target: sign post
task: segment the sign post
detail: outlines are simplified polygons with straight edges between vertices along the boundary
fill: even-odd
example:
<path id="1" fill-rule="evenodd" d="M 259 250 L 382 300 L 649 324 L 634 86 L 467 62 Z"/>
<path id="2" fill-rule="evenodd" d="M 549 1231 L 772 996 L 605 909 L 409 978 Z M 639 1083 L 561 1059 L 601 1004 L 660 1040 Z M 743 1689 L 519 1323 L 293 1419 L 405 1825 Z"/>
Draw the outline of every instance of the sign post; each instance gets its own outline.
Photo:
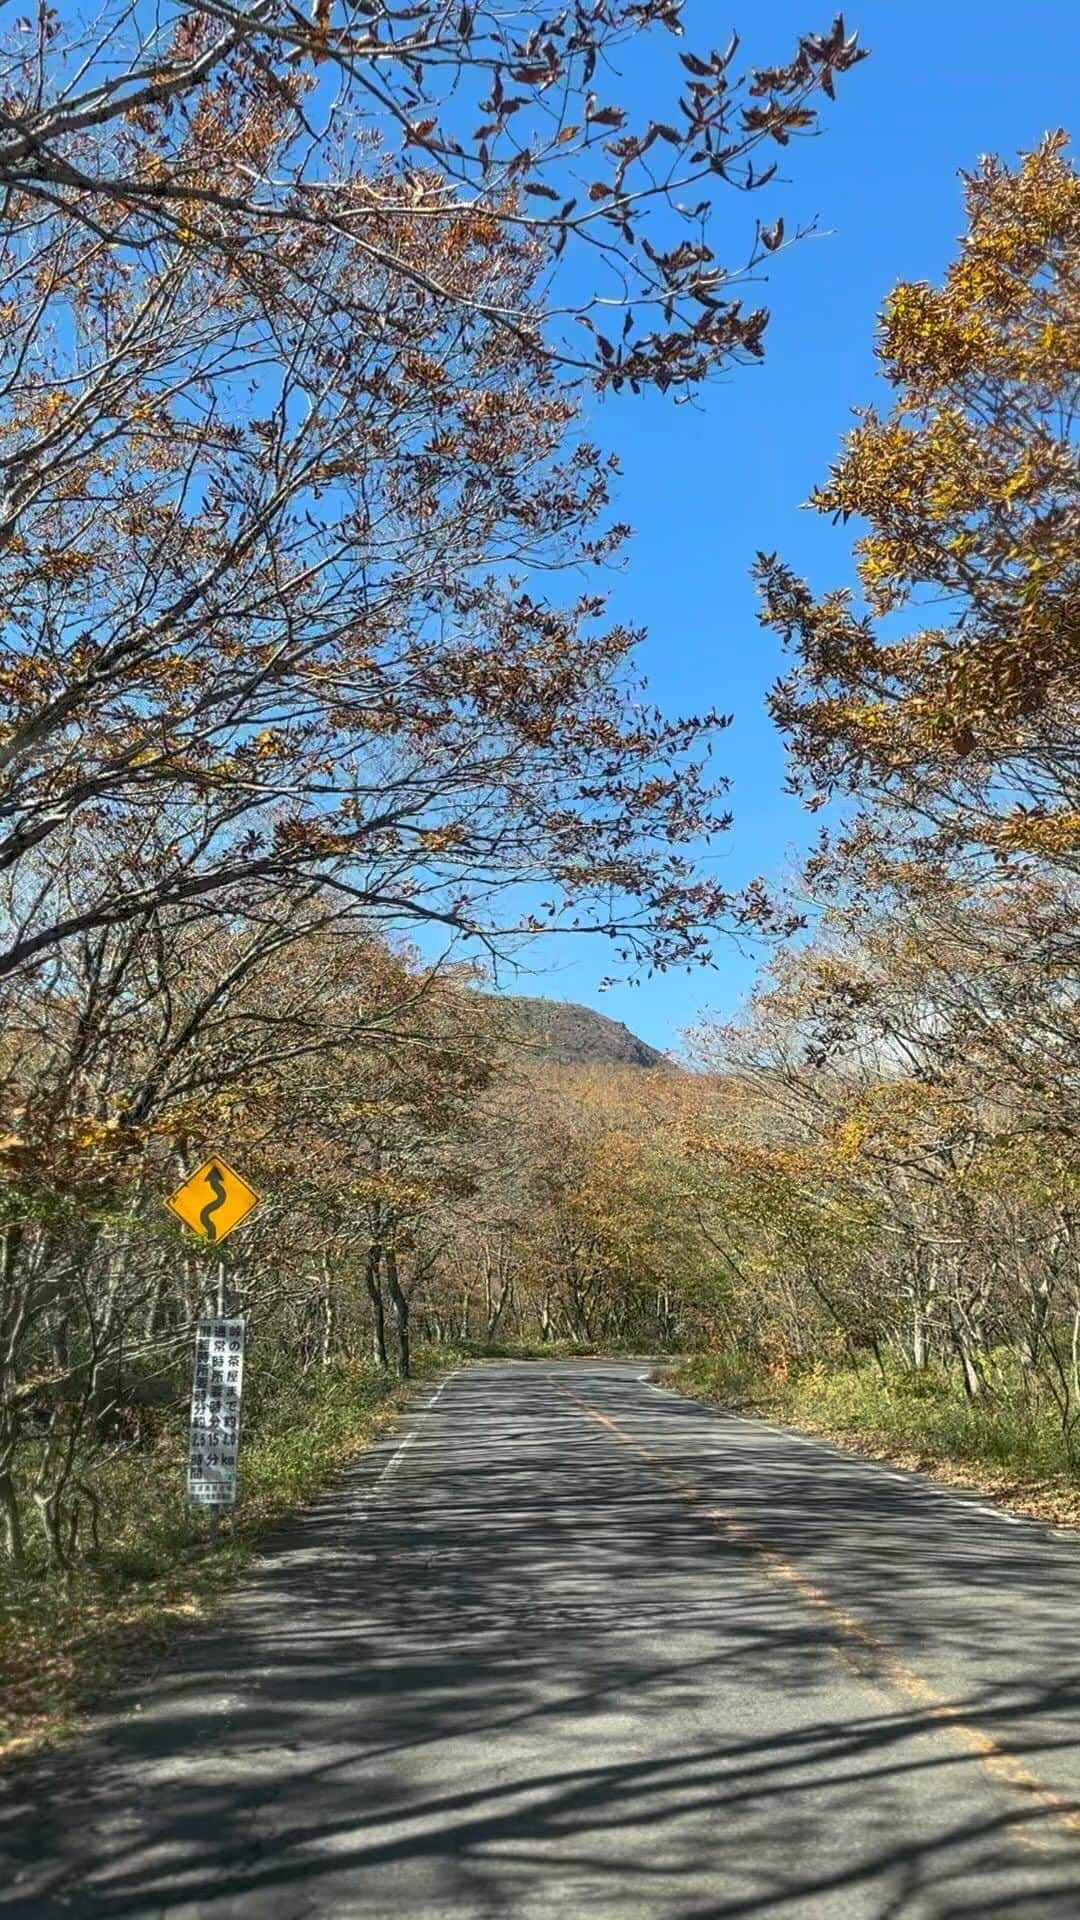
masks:
<path id="1" fill-rule="evenodd" d="M 210 1508 L 211 1533 L 215 1538 L 219 1508 L 236 1503 L 245 1328 L 245 1318 L 217 1315 L 200 1318 L 197 1325 L 189 1439 L 187 1492 L 190 1505 Z"/>
<path id="2" fill-rule="evenodd" d="M 197 1321 L 188 1451 L 187 1497 L 190 1506 L 208 1508 L 211 1543 L 217 1540 L 220 1509 L 236 1503 L 246 1319 L 227 1315 L 225 1261 L 220 1260 L 216 1276 L 216 1314 L 203 1316 Z M 190 1174 L 164 1203 L 180 1221 L 206 1241 L 218 1244 L 258 1205 L 259 1195 L 219 1156 L 214 1156 Z"/>

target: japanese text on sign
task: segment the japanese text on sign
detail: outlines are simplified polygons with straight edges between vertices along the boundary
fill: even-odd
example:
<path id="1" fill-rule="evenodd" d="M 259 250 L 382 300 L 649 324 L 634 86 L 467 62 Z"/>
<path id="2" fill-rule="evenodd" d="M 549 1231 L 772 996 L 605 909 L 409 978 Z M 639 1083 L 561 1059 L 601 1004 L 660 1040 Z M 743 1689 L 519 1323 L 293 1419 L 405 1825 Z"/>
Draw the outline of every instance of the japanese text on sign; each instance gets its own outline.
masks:
<path id="1" fill-rule="evenodd" d="M 245 1322 L 243 1318 L 206 1317 L 197 1324 L 188 1463 L 188 1500 L 192 1505 L 230 1505 L 236 1501 Z"/>

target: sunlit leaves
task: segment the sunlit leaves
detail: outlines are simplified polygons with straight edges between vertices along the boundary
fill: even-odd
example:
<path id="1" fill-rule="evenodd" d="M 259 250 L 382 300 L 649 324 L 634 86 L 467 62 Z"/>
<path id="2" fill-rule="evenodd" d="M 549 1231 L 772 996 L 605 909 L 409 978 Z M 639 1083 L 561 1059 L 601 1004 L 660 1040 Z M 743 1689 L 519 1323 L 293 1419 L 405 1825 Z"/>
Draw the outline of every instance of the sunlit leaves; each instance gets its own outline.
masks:
<path id="1" fill-rule="evenodd" d="M 860 618 L 844 594 L 815 599 L 775 557 L 759 563 L 767 620 L 795 650 L 796 664 L 773 695 L 773 711 L 789 734 L 796 777 L 807 792 L 884 790 L 931 813 L 954 843 L 1021 848 L 1022 833 L 997 817 L 1011 787 L 1037 816 L 1070 818 L 1076 800 L 1068 717 L 1079 697 L 1077 534 L 1080 523 L 1080 469 L 1072 420 L 1080 339 L 1075 286 L 1080 247 L 1080 181 L 1056 134 L 1013 169 L 989 160 L 967 181 L 968 233 L 941 289 L 903 283 L 890 298 L 883 317 L 880 356 L 897 396 L 889 414 L 863 413 L 830 479 L 812 498 L 818 511 L 870 524 L 855 546 L 868 619 Z M 904 629 L 877 624 L 902 611 Z M 918 624 L 922 608 L 931 607 L 931 626 Z"/>

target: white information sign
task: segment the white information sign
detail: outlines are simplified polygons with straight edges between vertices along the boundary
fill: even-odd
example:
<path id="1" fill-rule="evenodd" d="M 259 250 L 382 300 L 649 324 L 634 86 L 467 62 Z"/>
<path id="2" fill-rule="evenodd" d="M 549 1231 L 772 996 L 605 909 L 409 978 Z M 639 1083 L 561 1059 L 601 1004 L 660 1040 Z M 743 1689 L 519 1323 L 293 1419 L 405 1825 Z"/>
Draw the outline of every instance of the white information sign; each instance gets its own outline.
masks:
<path id="1" fill-rule="evenodd" d="M 195 1505 L 231 1505 L 236 1501 L 245 1319 L 215 1316 L 200 1319 L 197 1325 L 188 1462 L 188 1502 Z"/>

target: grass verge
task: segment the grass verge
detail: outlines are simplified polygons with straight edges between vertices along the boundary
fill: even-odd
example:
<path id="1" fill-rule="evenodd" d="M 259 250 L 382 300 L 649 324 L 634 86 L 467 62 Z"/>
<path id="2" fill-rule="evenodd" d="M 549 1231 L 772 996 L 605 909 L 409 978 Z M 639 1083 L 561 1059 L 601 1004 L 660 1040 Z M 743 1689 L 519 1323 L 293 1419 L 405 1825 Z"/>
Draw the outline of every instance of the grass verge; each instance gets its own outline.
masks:
<path id="1" fill-rule="evenodd" d="M 662 1371 L 662 1381 L 688 1395 L 824 1436 L 851 1450 L 927 1474 L 947 1484 L 971 1489 L 996 1500 L 1003 1506 L 1056 1527 L 1080 1529 L 1080 1469 L 1069 1459 L 1053 1409 L 1035 1409 L 1006 1394 L 979 1403 L 966 1398 L 956 1381 L 939 1369 L 897 1374 L 884 1382 L 876 1366 L 836 1368 L 813 1367 L 780 1380 L 724 1355 L 700 1353 L 683 1357 Z"/>
<path id="2" fill-rule="evenodd" d="M 298 1378 L 263 1401 L 243 1442 L 240 1502 L 223 1524 L 218 1546 L 210 1548 L 205 1518 L 193 1519 L 183 1499 L 184 1424 L 179 1412 L 152 1447 L 130 1449 L 109 1461 L 99 1482 L 103 1510 L 101 1548 L 66 1576 L 39 1567 L 19 1580 L 5 1573 L 0 1589 L 0 1763 L 39 1749 L 78 1727 L 81 1719 L 116 1684 L 162 1659 L 177 1628 L 205 1615 L 241 1572 L 270 1526 L 308 1501 L 394 1422 L 407 1404 L 410 1388 L 381 1374 L 373 1364 L 341 1362 Z M 461 1361 L 456 1353 L 421 1349 L 414 1358 L 414 1383 L 433 1379 Z"/>

